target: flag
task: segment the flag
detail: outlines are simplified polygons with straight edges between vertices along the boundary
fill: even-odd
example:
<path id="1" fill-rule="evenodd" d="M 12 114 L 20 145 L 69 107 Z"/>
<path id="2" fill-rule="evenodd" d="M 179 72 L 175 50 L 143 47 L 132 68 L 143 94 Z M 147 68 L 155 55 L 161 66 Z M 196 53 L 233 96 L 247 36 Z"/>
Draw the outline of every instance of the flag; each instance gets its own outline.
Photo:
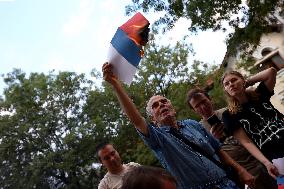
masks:
<path id="1" fill-rule="evenodd" d="M 281 175 L 277 177 L 277 184 L 279 185 L 283 185 L 284 187 L 284 175 Z"/>
<path id="2" fill-rule="evenodd" d="M 142 14 L 138 12 L 134 16 L 121 26 L 117 30 L 115 34 L 110 43 L 110 47 L 108 53 L 108 62 L 113 65 L 113 71 L 116 76 L 121 80 L 127 84 L 130 85 L 132 81 L 138 66 L 143 54 L 142 46 L 146 44 L 148 40 L 149 26 L 149 22 Z"/>

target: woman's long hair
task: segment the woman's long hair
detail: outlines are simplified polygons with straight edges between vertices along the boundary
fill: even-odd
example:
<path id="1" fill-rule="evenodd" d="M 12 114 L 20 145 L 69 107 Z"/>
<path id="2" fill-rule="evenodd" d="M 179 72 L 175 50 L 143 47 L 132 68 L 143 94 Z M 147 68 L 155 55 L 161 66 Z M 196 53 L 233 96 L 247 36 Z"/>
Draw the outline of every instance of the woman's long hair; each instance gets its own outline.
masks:
<path id="1" fill-rule="evenodd" d="M 235 71 L 228 71 L 223 74 L 221 81 L 222 86 L 227 98 L 228 109 L 231 114 L 235 114 L 241 111 L 242 109 L 242 107 L 239 101 L 235 98 L 229 95 L 225 89 L 223 83 L 224 80 L 227 75 L 234 75 L 240 78 L 244 81 L 246 81 L 246 80 L 243 75 L 239 72 Z M 246 94 L 249 99 L 250 100 L 254 101 L 258 100 L 259 94 L 258 94 L 253 90 L 246 90 Z"/>

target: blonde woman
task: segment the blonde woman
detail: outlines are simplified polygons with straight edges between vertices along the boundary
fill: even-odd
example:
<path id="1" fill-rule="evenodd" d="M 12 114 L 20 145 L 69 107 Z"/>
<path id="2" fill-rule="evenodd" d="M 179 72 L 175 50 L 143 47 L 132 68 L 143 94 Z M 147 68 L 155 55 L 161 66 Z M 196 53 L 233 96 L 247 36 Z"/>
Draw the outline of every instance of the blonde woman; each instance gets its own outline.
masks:
<path id="1" fill-rule="evenodd" d="M 274 93 L 273 91 L 275 86 L 277 70 L 273 68 L 269 68 L 253 76 L 247 80 L 237 71 L 226 72 L 222 78 L 222 84 L 225 92 L 228 98 L 228 110 L 223 113 L 223 119 L 226 129 L 238 139 L 243 146 L 265 166 L 271 176 L 275 178 L 279 175 L 278 170 L 272 163 L 272 159 L 283 158 L 284 156 L 284 116 L 270 103 L 270 98 Z M 255 90 L 247 90 L 246 88 L 259 82 L 260 83 Z"/>

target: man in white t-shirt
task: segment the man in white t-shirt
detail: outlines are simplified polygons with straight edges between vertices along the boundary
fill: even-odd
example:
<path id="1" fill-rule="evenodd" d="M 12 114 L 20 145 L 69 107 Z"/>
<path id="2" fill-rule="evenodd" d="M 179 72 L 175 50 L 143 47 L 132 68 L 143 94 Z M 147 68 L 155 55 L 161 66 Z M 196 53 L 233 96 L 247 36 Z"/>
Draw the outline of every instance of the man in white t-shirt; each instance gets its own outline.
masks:
<path id="1" fill-rule="evenodd" d="M 112 144 L 108 143 L 101 143 L 97 148 L 97 153 L 98 157 L 102 164 L 108 171 L 104 177 L 100 182 L 98 188 L 99 189 L 120 189 L 122 184 L 122 178 L 127 172 L 131 170 L 135 167 L 139 166 L 139 164 L 131 162 L 127 164 L 123 164 L 122 162 L 119 154 L 113 146 Z"/>

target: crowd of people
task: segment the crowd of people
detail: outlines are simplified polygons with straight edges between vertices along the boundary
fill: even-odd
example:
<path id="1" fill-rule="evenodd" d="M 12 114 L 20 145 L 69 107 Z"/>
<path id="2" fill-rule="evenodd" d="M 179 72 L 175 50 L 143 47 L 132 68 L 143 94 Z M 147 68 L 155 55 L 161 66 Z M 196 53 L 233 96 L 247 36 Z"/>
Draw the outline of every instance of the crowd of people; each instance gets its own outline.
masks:
<path id="1" fill-rule="evenodd" d="M 276 80 L 277 71 L 273 68 L 262 71 L 246 80 L 239 72 L 234 71 L 225 73 L 221 80 L 228 102 L 227 108 L 219 110 L 214 110 L 212 101 L 205 91 L 199 88 L 189 89 L 187 96 L 187 104 L 203 119 L 199 122 L 191 119 L 177 120 L 175 109 L 170 100 L 163 96 L 157 95 L 151 97 L 147 103 L 146 111 L 151 121 L 148 124 L 127 94 L 120 81 L 112 71 L 112 65 L 106 62 L 102 67 L 104 78 L 113 88 L 122 109 L 136 129 L 139 135 L 147 146 L 151 149 L 156 157 L 164 168 L 151 167 L 133 163 L 123 164 L 119 155 L 112 144 L 104 143 L 98 146 L 97 153 L 99 159 L 108 172 L 99 184 L 99 189 L 141 189 L 145 188 L 186 189 L 192 188 L 205 189 L 240 189 L 246 187 L 260 189 L 277 189 L 276 178 L 279 174 L 277 167 L 272 164 L 272 159 L 284 158 L 284 117 L 270 102 Z M 259 82 L 260 83 L 255 90 L 247 88 Z"/>

